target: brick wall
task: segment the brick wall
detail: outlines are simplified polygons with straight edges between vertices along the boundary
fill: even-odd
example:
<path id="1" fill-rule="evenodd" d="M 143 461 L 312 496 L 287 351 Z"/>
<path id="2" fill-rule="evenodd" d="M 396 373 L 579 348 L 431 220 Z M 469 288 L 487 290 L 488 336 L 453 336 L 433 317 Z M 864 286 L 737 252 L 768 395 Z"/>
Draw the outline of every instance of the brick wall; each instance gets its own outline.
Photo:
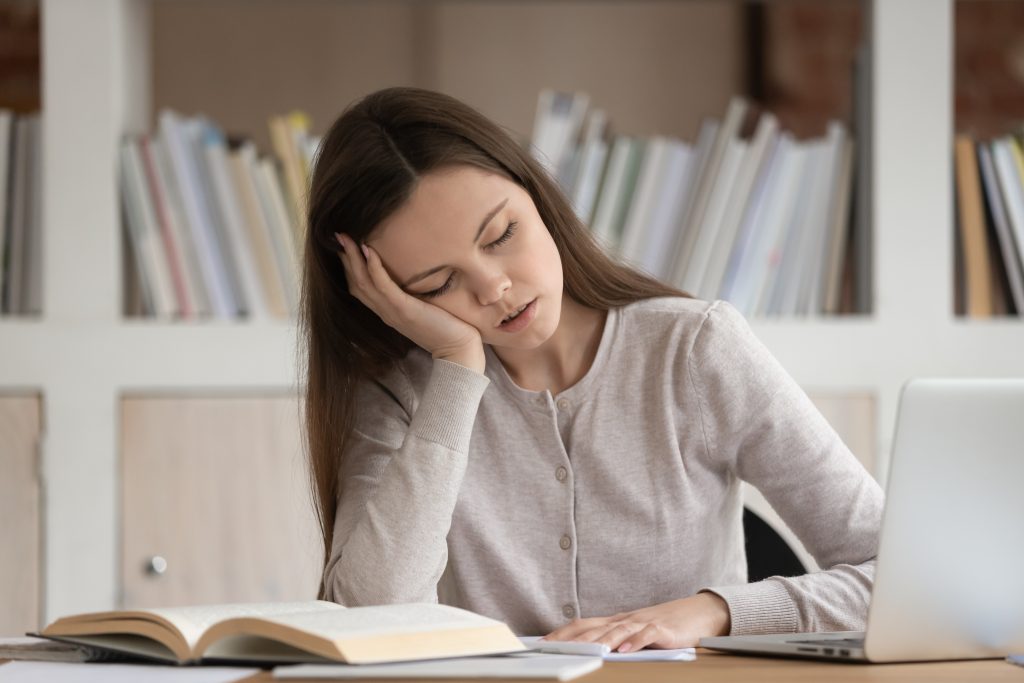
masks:
<path id="1" fill-rule="evenodd" d="M 821 135 L 829 118 L 850 119 L 852 84 L 852 60 L 861 37 L 863 22 L 860 2 L 856 0 L 775 0 L 750 7 L 753 24 L 761 26 L 760 58 L 752 54 L 752 91 L 766 107 L 777 113 L 785 126 L 801 135 Z M 955 3 L 955 129 L 971 131 L 983 138 L 1018 129 L 1024 120 L 1024 0 L 962 0 Z"/>
<path id="2" fill-rule="evenodd" d="M 829 119 L 838 118 L 849 123 L 852 115 L 853 60 L 862 36 L 862 13 L 860 0 L 781 0 L 750 5 L 751 31 L 761 30 L 760 49 L 750 56 L 752 95 L 779 117 L 782 127 L 802 137 L 823 135 Z"/>
<path id="3" fill-rule="evenodd" d="M 772 0 L 748 5 L 750 53 L 747 57 L 750 94 L 779 116 L 784 126 L 802 136 L 821 135 L 829 118 L 850 119 L 852 86 L 852 60 L 861 37 L 863 20 L 860 0 Z M 986 137 L 1017 129 L 1024 120 L 1024 0 L 961 0 L 955 4 L 956 128 Z M 40 16 L 38 0 L 0 0 L 0 105 L 23 113 L 40 108 Z"/>
<path id="4" fill-rule="evenodd" d="M 38 110 L 40 106 L 40 18 L 38 0 L 0 0 L 0 107 L 6 107 L 22 113 Z"/>
<path id="5" fill-rule="evenodd" d="M 957 2 L 955 11 L 956 31 L 956 57 L 955 68 L 956 88 L 955 113 L 957 130 L 971 132 L 984 139 L 1018 129 L 1024 120 L 1024 3 L 1019 0 L 973 0 Z"/>

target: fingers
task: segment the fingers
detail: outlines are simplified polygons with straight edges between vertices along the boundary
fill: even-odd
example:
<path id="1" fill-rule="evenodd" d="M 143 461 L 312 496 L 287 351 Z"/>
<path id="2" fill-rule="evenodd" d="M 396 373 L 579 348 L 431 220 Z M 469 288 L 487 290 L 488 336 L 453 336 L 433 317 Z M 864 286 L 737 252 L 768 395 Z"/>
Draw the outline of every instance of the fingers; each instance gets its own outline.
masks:
<path id="1" fill-rule="evenodd" d="M 408 296 L 394 281 L 388 273 L 376 251 L 364 244 L 360 246 L 366 260 L 366 265 L 371 281 L 376 288 L 388 301 L 392 306 L 400 307 Z"/>
<path id="2" fill-rule="evenodd" d="M 338 255 L 344 266 L 344 272 L 349 291 L 357 299 L 380 315 L 383 298 L 378 291 L 364 255 L 359 246 L 349 235 L 334 233 L 341 249 Z"/>
<path id="3" fill-rule="evenodd" d="M 362 300 L 362 294 L 369 279 L 364 260 L 360 258 L 358 249 L 354 241 L 346 235 L 334 233 L 341 249 L 338 255 L 344 267 L 344 272 L 349 290 L 353 295 Z"/>
<path id="4" fill-rule="evenodd" d="M 613 651 L 620 647 L 624 641 L 643 629 L 645 625 L 641 623 L 627 622 L 618 622 L 608 628 L 593 641 L 601 643 L 609 646 Z"/>
<path id="5" fill-rule="evenodd" d="M 408 326 L 417 318 L 417 313 L 423 306 L 422 302 L 402 290 L 387 271 L 378 253 L 373 249 L 364 244 L 358 244 L 347 235 L 335 233 L 342 250 L 339 255 L 343 263 L 350 293 L 372 310 L 388 325 L 406 335 Z"/>
<path id="6" fill-rule="evenodd" d="M 649 646 L 661 647 L 665 638 L 665 631 L 660 625 L 646 621 L 631 621 L 625 615 L 617 617 L 577 619 L 545 636 L 544 640 L 559 641 L 594 642 L 608 645 L 612 651 L 627 652 L 639 650 Z"/>
<path id="7" fill-rule="evenodd" d="M 581 635 L 597 629 L 602 629 L 612 619 L 606 618 L 577 618 L 568 624 L 553 631 L 544 637 L 545 640 L 558 641 L 582 641 Z"/>
<path id="8" fill-rule="evenodd" d="M 629 621 L 617 616 L 612 617 L 577 619 L 545 636 L 544 640 L 559 641 L 590 642 L 605 644 L 614 650 L 624 641 L 644 628 L 645 623 Z"/>
<path id="9" fill-rule="evenodd" d="M 642 649 L 650 645 L 656 645 L 663 635 L 662 629 L 657 624 L 647 624 L 622 641 L 617 647 L 619 652 L 625 653 Z"/>

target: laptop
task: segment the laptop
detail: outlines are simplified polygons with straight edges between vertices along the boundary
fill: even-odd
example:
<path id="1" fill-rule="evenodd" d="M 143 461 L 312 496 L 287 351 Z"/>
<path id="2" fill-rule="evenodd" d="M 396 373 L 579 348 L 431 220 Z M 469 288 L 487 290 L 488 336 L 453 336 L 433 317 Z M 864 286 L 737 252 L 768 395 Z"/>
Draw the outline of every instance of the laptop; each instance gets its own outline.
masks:
<path id="1" fill-rule="evenodd" d="M 728 652 L 867 662 L 885 662 L 993 658 L 1024 652 L 1024 379 L 925 379 L 908 382 L 901 392 L 873 590 L 865 631 L 718 637 L 701 639 L 702 647 Z"/>

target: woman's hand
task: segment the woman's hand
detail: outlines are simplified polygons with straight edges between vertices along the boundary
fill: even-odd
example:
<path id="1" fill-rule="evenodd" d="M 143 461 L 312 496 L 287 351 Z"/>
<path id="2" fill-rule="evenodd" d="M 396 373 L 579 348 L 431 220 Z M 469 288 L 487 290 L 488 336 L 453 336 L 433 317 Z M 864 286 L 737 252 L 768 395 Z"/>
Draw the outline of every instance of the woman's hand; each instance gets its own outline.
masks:
<path id="1" fill-rule="evenodd" d="M 546 640 L 565 641 L 598 642 L 608 645 L 613 651 L 628 652 L 648 647 L 663 649 L 673 649 L 697 646 L 699 638 L 729 634 L 730 616 L 727 603 L 717 595 L 705 592 L 689 597 L 609 617 L 602 617 L 577 619 L 545 636 Z"/>
<path id="2" fill-rule="evenodd" d="M 480 332 L 471 325 L 442 309 L 406 293 L 390 278 L 377 252 L 365 245 L 358 245 L 349 236 L 335 233 L 341 248 L 339 255 L 344 266 L 345 275 L 350 293 L 379 316 L 385 323 L 437 358 L 452 361 L 481 373 L 484 369 L 485 359 Z"/>

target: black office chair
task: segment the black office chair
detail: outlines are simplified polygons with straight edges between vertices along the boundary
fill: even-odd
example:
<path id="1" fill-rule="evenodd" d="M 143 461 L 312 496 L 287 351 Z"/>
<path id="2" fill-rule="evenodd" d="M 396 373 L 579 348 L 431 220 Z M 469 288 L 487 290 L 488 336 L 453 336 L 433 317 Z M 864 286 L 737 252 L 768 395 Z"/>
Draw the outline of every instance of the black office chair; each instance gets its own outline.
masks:
<path id="1" fill-rule="evenodd" d="M 766 522 L 758 515 L 748 508 L 744 508 L 743 519 L 745 546 L 748 568 L 748 582 L 755 582 L 771 576 L 782 576 L 789 577 L 807 574 L 807 569 L 786 541 Z"/>

